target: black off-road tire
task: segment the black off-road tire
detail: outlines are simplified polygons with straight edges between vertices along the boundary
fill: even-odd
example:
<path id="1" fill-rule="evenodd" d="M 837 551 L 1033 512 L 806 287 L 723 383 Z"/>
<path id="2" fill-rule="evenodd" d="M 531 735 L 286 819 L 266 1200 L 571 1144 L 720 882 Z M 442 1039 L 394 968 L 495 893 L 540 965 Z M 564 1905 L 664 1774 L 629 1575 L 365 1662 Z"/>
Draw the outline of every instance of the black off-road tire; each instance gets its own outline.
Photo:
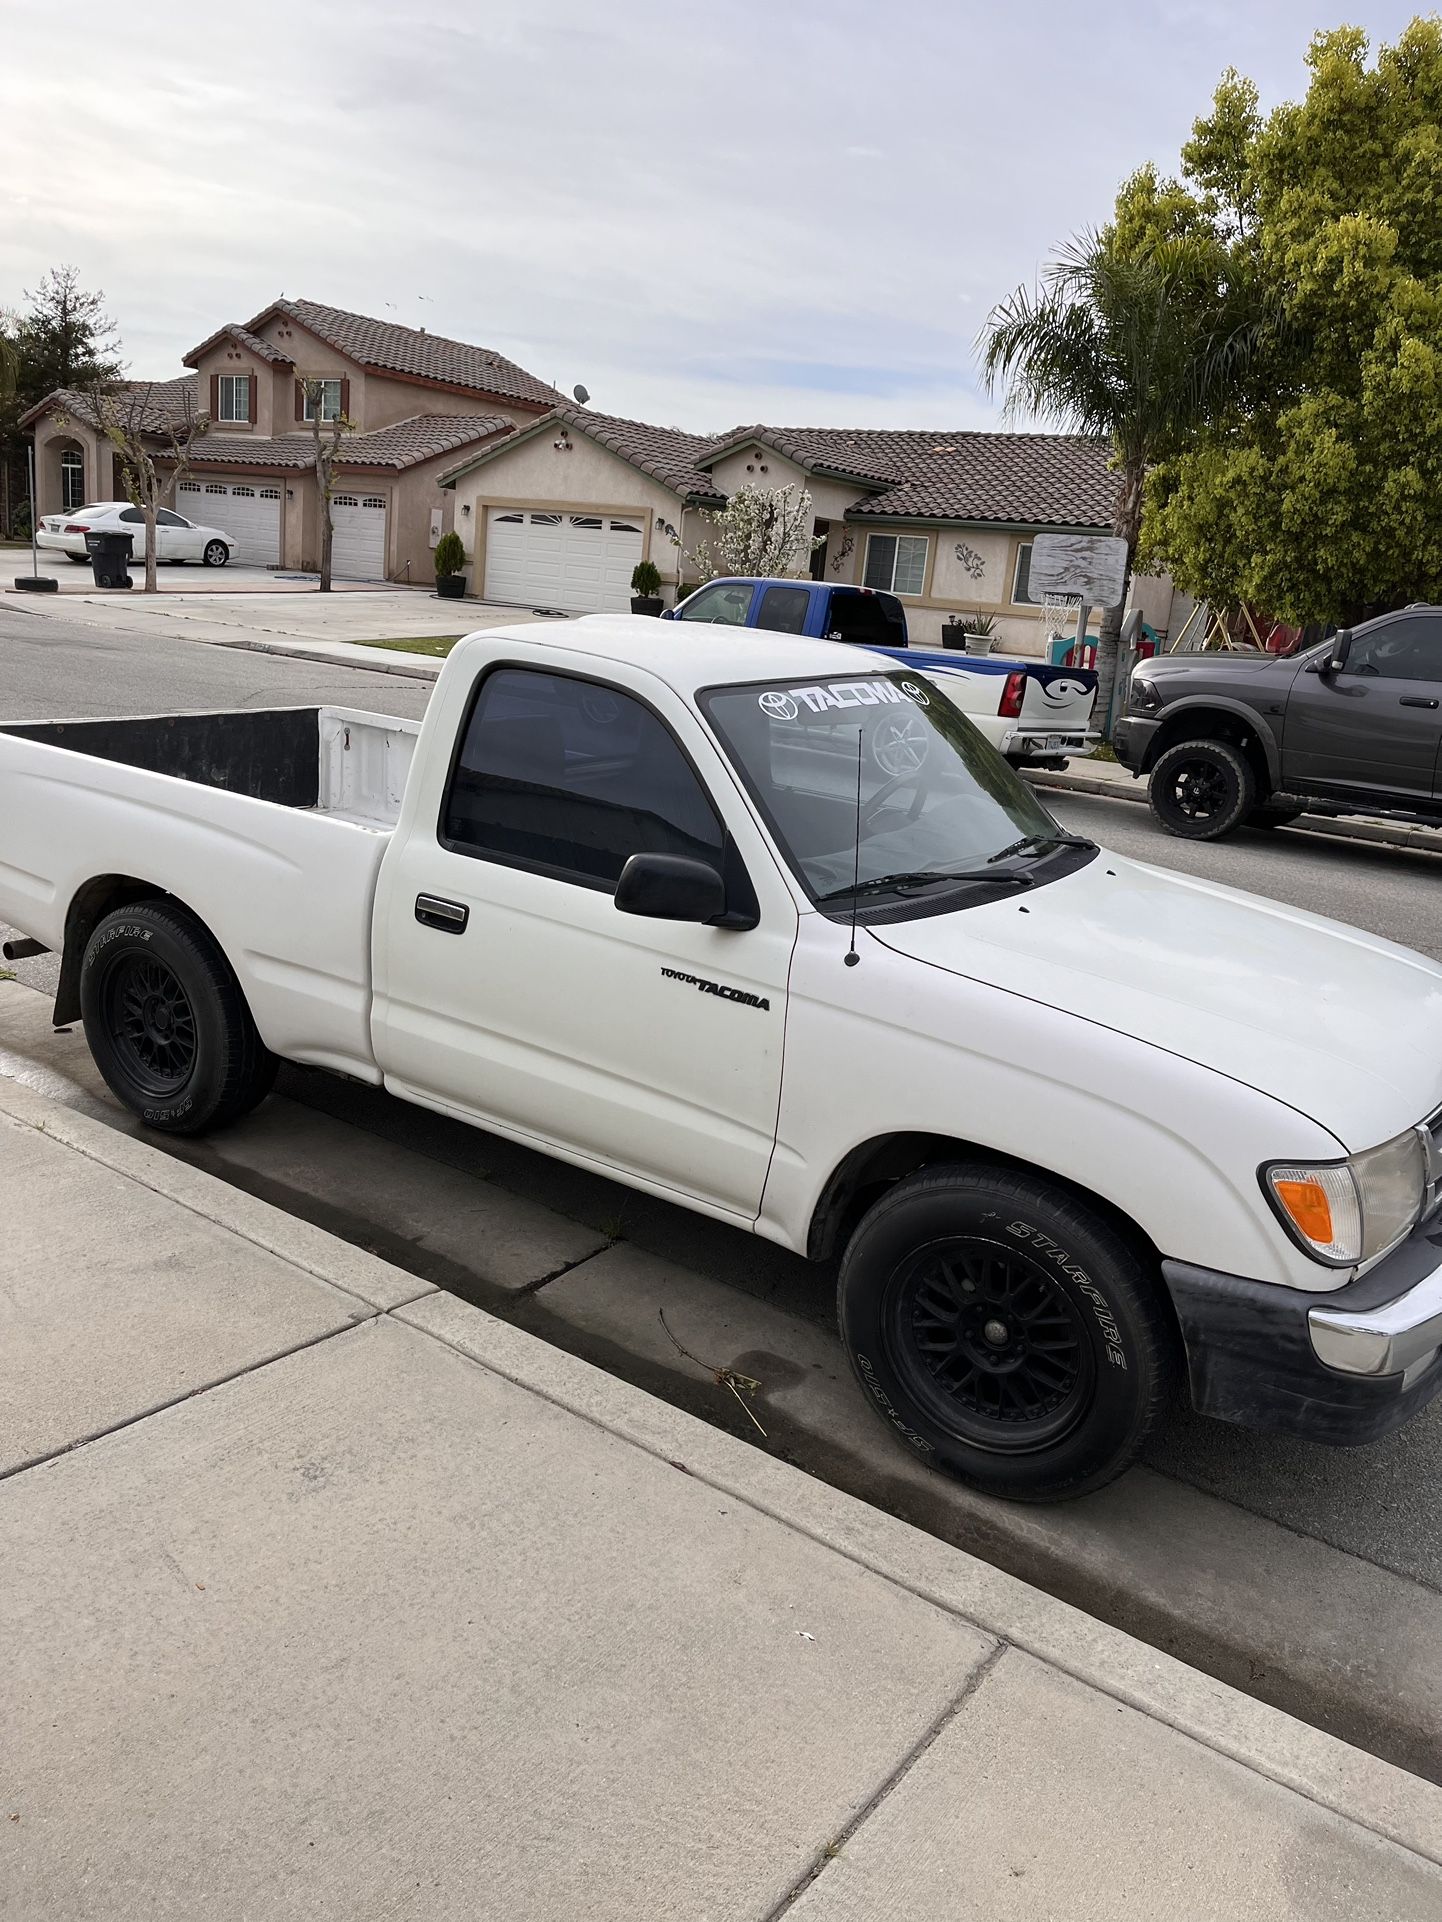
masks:
<path id="1" fill-rule="evenodd" d="M 263 1044 L 232 969 L 210 931 L 186 909 L 168 903 L 145 902 L 110 913 L 96 926 L 87 944 L 81 970 L 80 998 L 87 1043 L 104 1079 L 120 1101 L 155 1129 L 175 1135 L 194 1135 L 232 1122 L 255 1107 L 271 1089 L 279 1062 Z"/>
<path id="2" fill-rule="evenodd" d="M 1218 839 L 1236 829 L 1256 806 L 1256 776 L 1241 750 L 1216 738 L 1181 742 L 1161 753 L 1150 774 L 1149 804 L 1161 827 L 1177 837 L 1200 840 Z"/>
<path id="3" fill-rule="evenodd" d="M 931 1466 L 990 1495 L 1043 1502 L 1079 1495 L 1109 1483 L 1132 1463 L 1175 1393 L 1180 1345 L 1159 1273 L 1111 1222 L 1043 1179 L 986 1166 L 961 1164 L 931 1168 L 898 1182 L 863 1218 L 845 1252 L 839 1277 L 838 1311 L 842 1341 L 869 1401 L 898 1437 Z"/>

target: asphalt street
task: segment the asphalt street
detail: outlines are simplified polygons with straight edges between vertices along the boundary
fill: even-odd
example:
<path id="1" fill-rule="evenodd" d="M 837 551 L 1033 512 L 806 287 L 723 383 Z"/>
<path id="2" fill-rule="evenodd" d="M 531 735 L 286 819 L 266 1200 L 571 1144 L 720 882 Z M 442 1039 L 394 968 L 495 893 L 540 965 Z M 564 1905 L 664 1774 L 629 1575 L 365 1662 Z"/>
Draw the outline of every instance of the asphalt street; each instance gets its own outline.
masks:
<path id="1" fill-rule="evenodd" d="M 491 1299 L 471 1284 L 488 1256 L 466 1228 L 466 1182 L 475 1180 L 637 1250 L 687 1264 L 745 1324 L 748 1298 L 830 1330 L 832 1278 L 780 1251 L 360 1087 L 309 1071 L 286 1069 L 279 1102 L 262 1111 L 233 1149 L 228 1136 L 200 1145 L 201 1164 L 378 1250 L 472 1299 Z M 1339 1452 L 1250 1434 L 1183 1414 L 1174 1419 L 1149 1452 L 1153 1472 L 1441 1595 L 1442 1539 L 1433 1492 L 1442 1481 L 1441 1403 L 1399 1434 L 1369 1449 Z M 426 704 L 427 684 L 183 641 L 111 639 L 0 609 L 0 720 L 326 701 L 416 715 Z M 1223 882 L 1360 925 L 1442 958 L 1442 931 L 1432 891 L 1442 885 L 1442 860 L 1408 851 L 1335 841 L 1296 830 L 1244 833 L 1223 844 L 1197 846 L 1163 835 L 1146 810 L 1126 801 L 1051 793 L 1045 797 L 1064 824 L 1120 853 Z M 590 1316 L 584 1352 L 664 1394 L 671 1386 L 665 1367 L 636 1361 L 657 1342 L 654 1307 L 644 1329 L 578 1298 L 554 1336 L 566 1345 Z M 19 979 L 42 988 L 53 979 L 53 959 L 13 964 Z M 782 1364 L 770 1353 L 747 1372 L 773 1374 Z M 1125 1480 L 1112 1497 L 1124 1532 Z M 856 1490 L 886 1504 L 885 1485 Z"/>

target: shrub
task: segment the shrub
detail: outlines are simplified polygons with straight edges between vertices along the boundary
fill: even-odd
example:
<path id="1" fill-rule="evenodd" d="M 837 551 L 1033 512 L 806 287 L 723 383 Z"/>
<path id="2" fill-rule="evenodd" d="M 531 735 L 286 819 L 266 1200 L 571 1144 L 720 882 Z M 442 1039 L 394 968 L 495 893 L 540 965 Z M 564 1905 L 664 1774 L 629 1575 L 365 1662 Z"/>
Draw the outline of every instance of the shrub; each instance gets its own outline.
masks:
<path id="1" fill-rule="evenodd" d="M 661 577 L 659 571 L 653 563 L 644 559 L 635 568 L 631 577 L 631 593 L 638 598 L 654 598 L 658 596 L 661 588 Z"/>
<path id="2" fill-rule="evenodd" d="M 437 545 L 434 554 L 434 565 L 437 578 L 451 577 L 462 572 L 466 562 L 464 546 L 460 536 L 453 530 L 443 535 Z"/>

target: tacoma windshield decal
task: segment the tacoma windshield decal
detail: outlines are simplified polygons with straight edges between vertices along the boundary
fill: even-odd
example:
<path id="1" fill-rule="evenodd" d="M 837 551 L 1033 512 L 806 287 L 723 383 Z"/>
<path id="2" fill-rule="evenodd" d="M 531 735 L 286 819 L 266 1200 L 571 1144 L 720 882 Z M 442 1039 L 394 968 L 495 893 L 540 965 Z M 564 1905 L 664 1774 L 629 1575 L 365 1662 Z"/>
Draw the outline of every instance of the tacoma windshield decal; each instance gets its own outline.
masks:
<path id="1" fill-rule="evenodd" d="M 767 690 L 758 697 L 758 706 L 770 719 L 786 721 L 796 719 L 803 708 L 812 715 L 839 709 L 905 704 L 905 696 L 887 680 L 868 680 L 809 684 L 784 690 L 778 689 Z M 912 696 L 925 705 L 925 697 L 918 688 Z M 913 684 L 904 684 L 910 693 Z"/>

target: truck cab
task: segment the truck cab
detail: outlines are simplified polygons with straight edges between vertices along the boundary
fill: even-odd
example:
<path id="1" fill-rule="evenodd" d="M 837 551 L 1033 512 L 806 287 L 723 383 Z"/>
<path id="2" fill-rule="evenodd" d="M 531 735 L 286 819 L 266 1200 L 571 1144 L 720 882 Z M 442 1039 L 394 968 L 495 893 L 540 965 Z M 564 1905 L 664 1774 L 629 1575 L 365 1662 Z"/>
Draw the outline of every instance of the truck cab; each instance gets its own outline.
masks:
<path id="1" fill-rule="evenodd" d="M 905 612 L 900 600 L 891 594 L 857 586 L 795 580 L 736 577 L 710 581 L 661 618 L 755 628 L 784 634 L 904 650 L 909 644 Z"/>

